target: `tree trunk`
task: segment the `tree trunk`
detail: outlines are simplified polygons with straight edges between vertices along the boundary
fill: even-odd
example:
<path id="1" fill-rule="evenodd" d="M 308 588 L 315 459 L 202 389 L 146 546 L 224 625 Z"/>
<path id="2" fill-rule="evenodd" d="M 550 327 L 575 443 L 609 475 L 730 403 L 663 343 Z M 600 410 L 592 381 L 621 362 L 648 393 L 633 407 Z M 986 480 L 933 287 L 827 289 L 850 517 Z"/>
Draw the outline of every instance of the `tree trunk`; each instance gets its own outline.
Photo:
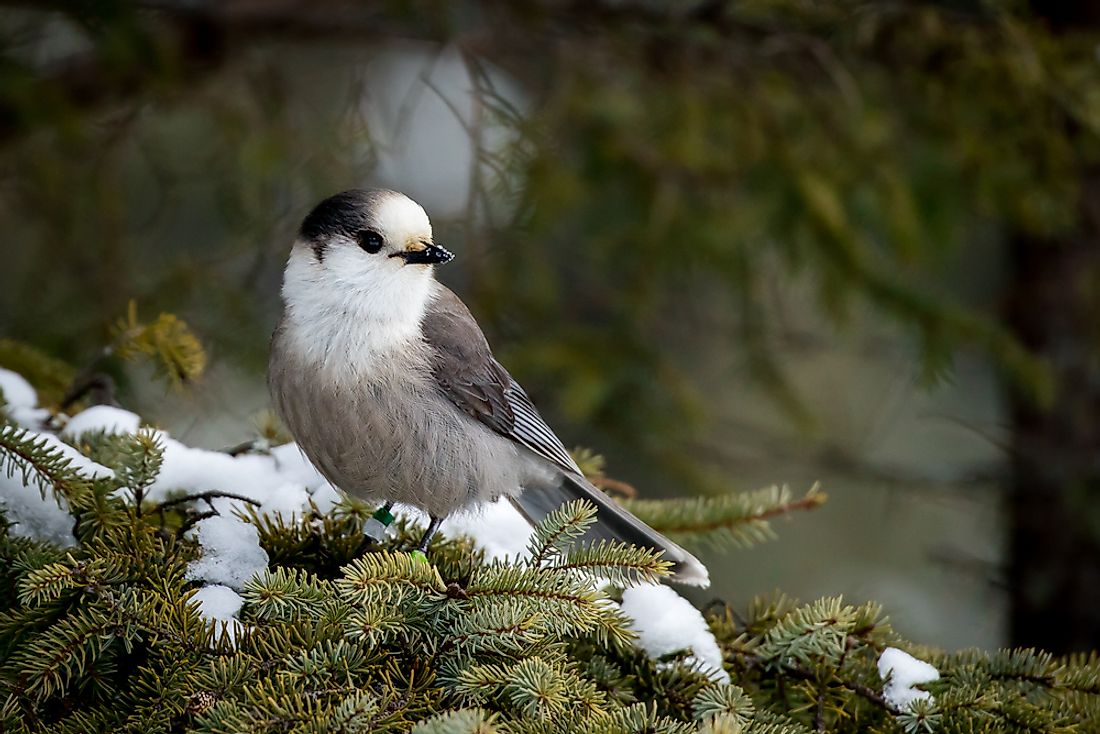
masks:
<path id="1" fill-rule="evenodd" d="M 1036 646 L 1058 654 L 1100 648 L 1100 170 L 1091 170 L 1082 176 L 1080 227 L 1077 234 L 1055 241 L 1018 236 L 1011 245 L 1012 275 L 1008 320 L 1021 342 L 1050 363 L 1056 382 L 1054 401 L 1045 409 L 1018 391 L 1011 396 L 1013 445 L 1010 509 L 1010 547 L 1011 645 Z"/>

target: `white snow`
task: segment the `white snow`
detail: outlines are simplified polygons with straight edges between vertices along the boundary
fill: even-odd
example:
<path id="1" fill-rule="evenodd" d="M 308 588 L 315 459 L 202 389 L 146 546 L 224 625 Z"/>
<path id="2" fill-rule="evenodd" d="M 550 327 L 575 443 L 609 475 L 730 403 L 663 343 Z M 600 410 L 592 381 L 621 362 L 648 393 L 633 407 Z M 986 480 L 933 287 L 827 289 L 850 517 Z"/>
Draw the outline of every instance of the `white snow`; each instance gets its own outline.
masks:
<path id="1" fill-rule="evenodd" d="M 16 372 L 0 367 L 0 391 L 3 395 L 4 404 L 10 408 L 35 408 L 37 404 L 37 393 L 28 381 Z"/>
<path id="2" fill-rule="evenodd" d="M 213 584 L 197 589 L 190 599 L 199 603 L 199 615 L 215 625 L 215 635 L 219 637 L 222 633 L 222 622 L 226 623 L 224 630 L 231 640 L 235 640 L 236 636 L 243 626 L 236 616 L 243 604 L 243 598 L 232 589 L 223 585 Z"/>
<path id="3" fill-rule="evenodd" d="M 633 620 L 632 629 L 639 634 L 637 644 L 653 659 L 678 651 L 691 650 L 691 655 L 685 660 L 688 664 L 701 670 L 714 682 L 729 683 L 729 674 L 724 670 L 722 653 L 702 614 L 689 602 L 667 586 L 647 584 L 628 588 L 623 592 L 622 611 Z"/>
<path id="4" fill-rule="evenodd" d="M 283 483 L 274 488 L 267 498 L 263 500 L 258 510 L 262 514 L 280 518 L 285 522 L 289 523 L 300 517 L 308 510 L 310 495 L 303 485 L 296 483 Z"/>
<path id="5" fill-rule="evenodd" d="M 274 447 L 268 454 L 246 454 L 234 456 L 221 452 L 188 447 L 163 432 L 158 432 L 164 448 L 164 459 L 161 472 L 149 490 L 148 497 L 151 501 L 160 501 L 181 492 L 188 494 L 213 491 L 245 496 L 261 504 L 272 502 L 272 506 L 288 517 L 295 510 L 308 508 L 308 495 L 318 494 L 323 503 L 331 506 L 334 490 L 301 454 L 294 443 Z M 245 503 L 229 500 L 218 507 L 219 511 L 244 508 Z M 290 491 L 292 498 L 286 496 Z"/>
<path id="6" fill-rule="evenodd" d="M 304 457 L 294 443 L 273 448 L 269 454 L 248 454 L 234 457 L 221 452 L 188 447 L 162 431 L 157 434 L 165 450 L 162 469 L 145 498 L 154 503 L 182 493 L 222 492 L 247 497 L 258 503 L 260 513 L 279 516 L 287 522 L 307 511 L 312 498 L 322 511 L 330 511 L 341 496 Z M 187 577 L 239 590 L 253 575 L 268 568 L 268 556 L 259 544 L 258 529 L 234 515 L 250 503 L 224 496 L 209 503 L 220 515 L 200 521 L 188 534 L 201 545 L 201 556 L 190 564 Z M 19 477 L 0 476 L 0 502 L 16 535 L 38 537 L 66 545 L 75 543 L 71 531 L 73 521 L 62 498 L 60 504 L 51 494 L 44 501 L 36 485 L 24 486 Z M 136 433 L 141 419 L 131 412 L 107 406 L 92 407 L 71 418 L 61 434 L 72 439 L 90 431 Z M 73 468 L 89 478 L 111 475 L 111 470 L 88 459 L 53 433 L 33 432 L 34 437 L 43 439 L 73 461 Z M 4 371 L 3 380 L 22 410 L 34 406 L 34 392 L 17 374 Z"/>
<path id="7" fill-rule="evenodd" d="M 488 560 L 522 559 L 527 557 L 527 545 L 533 529 L 507 498 L 502 497 L 494 502 L 485 504 L 453 514 L 441 524 L 440 531 L 448 537 L 467 536 L 473 539 L 475 546 L 484 551 Z"/>
<path id="8" fill-rule="evenodd" d="M 201 580 L 214 584 L 220 584 L 239 590 L 255 575 L 267 569 L 269 559 L 267 553 L 259 546 L 259 536 L 256 527 L 230 515 L 224 514 L 205 519 L 199 522 L 187 533 L 187 537 L 196 540 L 202 548 L 202 556 L 188 565 L 187 578 Z"/>
<path id="9" fill-rule="evenodd" d="M 140 425 L 140 419 L 137 414 L 116 407 L 105 405 L 98 405 L 89 408 L 72 417 L 61 432 L 61 436 L 71 439 L 77 438 L 85 433 L 100 431 L 111 434 L 136 434 Z"/>
<path id="10" fill-rule="evenodd" d="M 18 426 L 35 430 L 41 430 L 49 420 L 51 415 L 49 410 L 41 408 L 15 407 L 7 409 L 7 413 L 10 419 Z"/>
<path id="11" fill-rule="evenodd" d="M 224 453 L 188 447 L 163 432 L 157 432 L 165 451 L 162 470 L 145 497 L 154 503 L 182 493 L 222 492 L 247 497 L 258 503 L 260 513 L 278 516 L 289 522 L 308 510 L 311 498 L 322 511 L 330 511 L 340 498 L 339 492 L 324 479 L 292 443 L 273 448 L 269 454 L 248 454 L 235 457 Z M 224 496 L 209 503 L 220 515 L 200 521 L 188 534 L 201 545 L 201 556 L 189 565 L 188 578 L 239 590 L 254 575 L 268 568 L 268 556 L 259 544 L 258 529 L 234 515 L 250 503 Z M 67 546 L 74 545 L 73 522 L 65 501 L 49 492 L 44 500 L 36 484 L 24 485 L 19 474 L 9 477 L 0 472 L 0 506 L 12 524 L 12 534 L 49 540 Z M 134 434 L 140 426 L 139 415 L 109 406 L 94 406 L 71 418 L 61 433 L 71 439 L 91 431 Z M 92 461 L 51 432 L 30 431 L 30 435 L 45 442 L 72 461 L 72 467 L 88 479 L 112 475 L 111 470 Z M 33 389 L 16 373 L 0 369 L 5 400 L 19 410 L 33 410 L 36 398 Z"/>
<path id="12" fill-rule="evenodd" d="M 34 436 L 35 440 L 44 439 L 47 448 L 53 448 L 60 452 L 66 458 L 70 460 L 70 467 L 83 476 L 92 479 L 113 476 L 112 470 L 86 457 L 75 448 L 65 443 L 55 435 L 50 433 L 27 431 Z"/>
<path id="13" fill-rule="evenodd" d="M 16 424 L 22 427 L 34 429 L 40 429 L 50 416 L 49 410 L 37 408 L 37 393 L 27 380 L 17 373 L 8 369 L 0 368 L 0 389 L 3 399 L 2 405 L 9 418 Z"/>
<path id="14" fill-rule="evenodd" d="M 75 539 L 72 533 L 74 518 L 68 513 L 67 504 L 63 498 L 55 498 L 50 490 L 43 499 L 40 489 L 34 485 L 24 486 L 18 473 L 10 478 L 4 472 L 0 472 L 0 507 L 9 522 L 13 523 L 9 530 L 12 535 L 48 540 L 64 547 L 75 545 Z"/>
<path id="15" fill-rule="evenodd" d="M 11 476 L 0 470 L 0 506 L 4 511 L 8 521 L 13 523 L 10 531 L 13 535 L 48 540 L 66 547 L 74 545 L 75 541 L 72 531 L 74 520 L 68 511 L 68 505 L 63 497 L 55 495 L 52 490 L 47 490 L 45 498 L 32 476 L 27 484 L 23 483 L 21 473 L 17 471 Z M 71 461 L 71 467 L 86 478 L 97 478 L 112 475 L 111 470 L 85 457 L 74 448 L 64 443 L 53 434 L 27 431 L 26 438 L 44 440 L 46 448 L 54 448 Z"/>
<path id="16" fill-rule="evenodd" d="M 935 667 L 897 648 L 887 647 L 880 656 L 877 665 L 880 677 L 885 681 L 883 695 L 886 701 L 901 711 L 910 709 L 914 700 L 934 700 L 929 692 L 915 688 L 916 685 L 930 682 L 939 679 L 940 675 Z"/>
<path id="17" fill-rule="evenodd" d="M 319 513 L 324 514 L 329 514 L 342 499 L 341 493 L 331 484 L 326 481 L 314 489 L 311 496 L 314 504 L 317 508 Z"/>

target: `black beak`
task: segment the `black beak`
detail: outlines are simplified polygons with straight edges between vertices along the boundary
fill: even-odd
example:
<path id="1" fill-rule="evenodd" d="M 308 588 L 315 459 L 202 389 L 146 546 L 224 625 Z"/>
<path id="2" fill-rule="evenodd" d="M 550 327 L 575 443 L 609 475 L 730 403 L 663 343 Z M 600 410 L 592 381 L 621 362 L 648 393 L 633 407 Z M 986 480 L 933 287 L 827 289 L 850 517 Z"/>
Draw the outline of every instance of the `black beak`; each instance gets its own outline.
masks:
<path id="1" fill-rule="evenodd" d="M 404 251 L 392 254 L 391 257 L 399 257 L 403 259 L 406 264 L 442 264 L 448 262 L 454 258 L 454 254 L 445 248 L 434 244 L 429 244 L 423 250 L 408 251 Z"/>

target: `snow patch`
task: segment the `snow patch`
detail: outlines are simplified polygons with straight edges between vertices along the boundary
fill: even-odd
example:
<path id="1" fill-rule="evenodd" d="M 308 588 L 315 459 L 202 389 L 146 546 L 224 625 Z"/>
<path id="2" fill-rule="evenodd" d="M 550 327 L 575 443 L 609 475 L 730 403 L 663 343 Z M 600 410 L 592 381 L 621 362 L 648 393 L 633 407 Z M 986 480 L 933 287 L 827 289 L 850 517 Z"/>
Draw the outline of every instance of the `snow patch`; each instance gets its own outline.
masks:
<path id="1" fill-rule="evenodd" d="M 315 488 L 311 494 L 311 498 L 319 513 L 324 514 L 328 514 L 332 512 L 335 507 L 343 498 L 340 492 L 332 485 L 326 481 L 321 485 Z"/>
<path id="2" fill-rule="evenodd" d="M 301 454 L 296 444 L 291 443 L 273 448 L 268 454 L 246 454 L 234 456 L 221 452 L 189 447 L 163 432 L 157 432 L 165 450 L 162 471 L 149 489 L 148 500 L 158 502 L 180 493 L 221 492 L 246 497 L 261 505 L 269 503 L 287 518 L 296 510 L 306 511 L 310 496 L 317 495 L 329 510 L 340 495 Z M 219 511 L 243 510 L 249 503 L 229 499 L 218 506 Z M 295 502 L 301 507 L 291 507 Z"/>
<path id="3" fill-rule="evenodd" d="M 200 521 L 187 533 L 187 537 L 198 542 L 202 550 L 202 556 L 189 564 L 186 575 L 188 579 L 205 581 L 214 584 L 221 584 L 237 590 L 243 589 L 245 583 L 268 568 L 269 557 L 259 544 L 259 536 L 256 527 L 231 516 L 219 515 Z"/>
<path id="4" fill-rule="evenodd" d="M 259 514 L 280 518 L 286 523 L 291 523 L 302 517 L 308 511 L 311 495 L 301 483 L 285 483 L 276 487 L 261 504 L 258 509 Z"/>
<path id="5" fill-rule="evenodd" d="M 8 369 L 0 368 L 0 386 L 5 406 L 9 408 L 35 408 L 37 404 L 37 393 L 28 381 L 19 374 Z"/>
<path id="6" fill-rule="evenodd" d="M 40 429 L 51 416 L 48 410 L 36 407 L 38 398 L 35 390 L 27 380 L 17 373 L 8 369 L 0 368 L 0 391 L 3 401 L 0 405 L 11 420 L 17 425 L 25 428 Z"/>
<path id="7" fill-rule="evenodd" d="M 234 641 L 244 626 L 236 617 L 244 602 L 243 598 L 232 589 L 223 585 L 214 584 L 200 588 L 192 595 L 191 600 L 199 603 L 199 615 L 205 620 L 215 625 L 215 636 L 220 637 L 223 633 L 229 637 L 230 641 Z"/>
<path id="8" fill-rule="evenodd" d="M 939 671 L 932 665 L 916 658 L 898 648 L 888 647 L 880 655 L 877 665 L 880 678 L 886 682 L 883 689 L 883 696 L 885 700 L 899 710 L 909 710 L 915 700 L 927 700 L 934 703 L 931 693 L 915 688 L 916 685 L 938 680 L 940 676 Z"/>
<path id="9" fill-rule="evenodd" d="M 8 531 L 15 536 L 47 540 L 63 547 L 74 546 L 76 541 L 72 533 L 74 518 L 69 514 L 67 503 L 63 498 L 54 496 L 53 492 L 48 490 L 44 498 L 37 486 L 23 484 L 18 473 L 9 478 L 0 470 L 0 509 L 12 524 Z"/>
<path id="10" fill-rule="evenodd" d="M 527 557 L 527 547 L 533 528 L 505 496 L 493 502 L 484 504 L 452 514 L 440 525 L 440 531 L 449 537 L 468 536 L 474 541 L 475 546 L 484 551 L 488 560 L 523 559 Z"/>
<path id="11" fill-rule="evenodd" d="M 691 650 L 686 660 L 688 664 L 701 670 L 713 681 L 720 683 L 730 683 L 729 674 L 724 670 L 722 653 L 702 614 L 693 605 L 670 588 L 663 585 L 638 585 L 623 591 L 622 611 L 634 621 L 631 627 L 639 636 L 637 643 L 653 660 L 678 651 Z"/>
<path id="12" fill-rule="evenodd" d="M 27 433 L 37 441 L 44 440 L 45 446 L 56 450 L 70 461 L 70 467 L 84 477 L 92 479 L 114 476 L 114 472 L 109 468 L 91 460 L 70 445 L 64 442 L 54 434 L 29 431 Z"/>
<path id="13" fill-rule="evenodd" d="M 73 546 L 76 542 L 72 532 L 74 519 L 69 513 L 66 500 L 48 488 L 44 495 L 31 474 L 27 483 L 23 483 L 21 473 L 17 471 L 10 477 L 0 470 L 0 504 L 9 522 L 13 523 L 10 531 L 13 535 L 47 540 L 65 547 Z M 110 476 L 114 473 L 110 469 L 90 460 L 74 448 L 63 442 L 55 435 L 27 430 L 25 434 L 26 439 L 43 442 L 46 449 L 55 449 L 71 462 L 70 466 L 82 476 L 91 479 Z"/>
<path id="14" fill-rule="evenodd" d="M 105 405 L 98 405 L 89 408 L 72 417 L 61 432 L 61 436 L 71 439 L 75 439 L 85 433 L 101 431 L 110 434 L 136 434 L 140 425 L 140 417 L 136 414 L 116 407 Z"/>

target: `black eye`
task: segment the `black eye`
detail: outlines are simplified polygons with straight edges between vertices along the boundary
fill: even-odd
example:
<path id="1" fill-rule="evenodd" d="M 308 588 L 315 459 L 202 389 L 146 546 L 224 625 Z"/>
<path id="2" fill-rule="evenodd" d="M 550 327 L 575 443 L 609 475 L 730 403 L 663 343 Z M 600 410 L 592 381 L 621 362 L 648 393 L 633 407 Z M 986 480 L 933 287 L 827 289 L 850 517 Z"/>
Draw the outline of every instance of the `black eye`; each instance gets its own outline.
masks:
<path id="1" fill-rule="evenodd" d="M 371 230 L 363 230 L 357 233 L 357 239 L 360 247 L 368 253 L 376 253 L 380 251 L 384 243 L 383 237 L 378 232 Z"/>

